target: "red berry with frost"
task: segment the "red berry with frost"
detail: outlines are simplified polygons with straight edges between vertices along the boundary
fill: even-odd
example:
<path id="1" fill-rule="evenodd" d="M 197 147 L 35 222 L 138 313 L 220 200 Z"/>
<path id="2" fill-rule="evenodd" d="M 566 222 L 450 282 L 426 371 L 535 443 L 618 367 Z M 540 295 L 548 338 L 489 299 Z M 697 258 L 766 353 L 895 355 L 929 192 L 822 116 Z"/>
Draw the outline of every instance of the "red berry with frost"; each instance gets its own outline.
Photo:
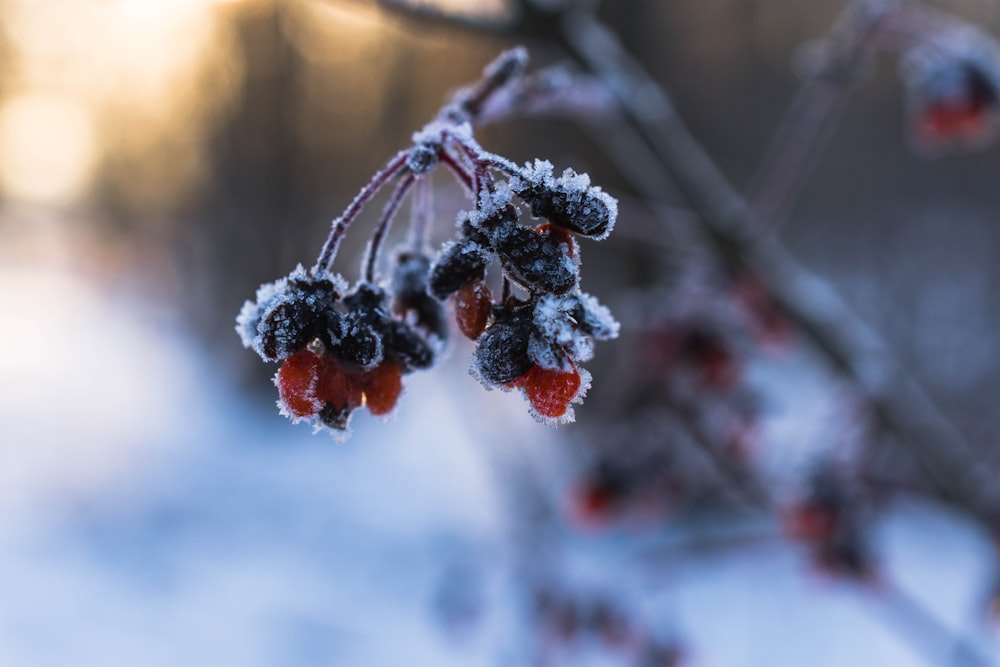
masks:
<path id="1" fill-rule="evenodd" d="M 307 418 L 316 414 L 323 408 L 323 400 L 319 394 L 319 380 L 324 361 L 308 349 L 304 349 L 286 358 L 275 377 L 275 383 L 279 391 L 280 402 L 285 411 L 295 419 Z"/>
<path id="2" fill-rule="evenodd" d="M 361 377 L 365 404 L 371 414 L 377 416 L 385 415 L 392 411 L 402 391 L 402 378 L 403 370 L 399 363 L 387 359 L 374 369 L 365 373 Z"/>
<path id="3" fill-rule="evenodd" d="M 577 398 L 581 385 L 581 378 L 575 367 L 569 371 L 554 369 L 547 369 L 534 365 L 518 383 L 522 386 L 529 401 L 536 412 L 544 418 L 557 419 L 565 416 L 573 400 Z"/>
<path id="4" fill-rule="evenodd" d="M 457 292 L 454 302 L 456 322 L 460 330 L 467 338 L 475 340 L 486 330 L 492 313 L 492 294 L 488 285 L 483 280 L 476 280 L 466 285 Z"/>
<path id="5" fill-rule="evenodd" d="M 320 415 L 324 423 L 333 428 L 344 429 L 352 412 L 363 403 L 362 386 L 355 374 L 350 371 L 333 358 L 324 355 L 318 383 L 318 395 L 326 403 Z"/>

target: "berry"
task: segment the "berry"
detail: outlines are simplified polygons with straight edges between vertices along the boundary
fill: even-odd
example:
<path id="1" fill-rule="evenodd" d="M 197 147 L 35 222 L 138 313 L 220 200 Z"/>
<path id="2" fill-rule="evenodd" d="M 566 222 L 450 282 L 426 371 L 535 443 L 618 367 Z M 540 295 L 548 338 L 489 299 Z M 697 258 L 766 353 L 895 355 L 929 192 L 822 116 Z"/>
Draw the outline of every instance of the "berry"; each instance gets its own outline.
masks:
<path id="1" fill-rule="evenodd" d="M 485 252 L 479 244 L 469 240 L 447 246 L 431 270 L 428 282 L 428 290 L 430 294 L 439 299 L 443 300 L 466 285 L 476 280 L 482 280 L 486 274 L 487 258 Z"/>
<path id="2" fill-rule="evenodd" d="M 317 390 L 319 397 L 326 403 L 320 414 L 321 421 L 326 425 L 339 430 L 345 429 L 352 412 L 363 403 L 362 387 L 356 376 L 333 357 L 327 355 L 323 357 Z"/>
<path id="3" fill-rule="evenodd" d="M 486 330 L 492 311 L 492 294 L 487 284 L 481 280 L 477 280 L 468 284 L 457 292 L 454 302 L 456 322 L 460 330 L 467 338 L 475 340 Z"/>
<path id="4" fill-rule="evenodd" d="M 555 236 L 531 230 L 512 222 L 491 229 L 491 242 L 508 277 L 530 291 L 538 293 L 564 294 L 577 285 L 578 269 L 563 243 Z"/>
<path id="5" fill-rule="evenodd" d="M 531 328 L 521 321 L 496 322 L 479 337 L 477 347 L 472 360 L 472 369 L 487 386 L 500 386 L 509 384 L 525 375 L 533 366 L 528 354 L 528 347 Z"/>
<path id="6" fill-rule="evenodd" d="M 534 410 L 541 416 L 550 419 L 558 419 L 566 415 L 572 401 L 578 397 L 581 384 L 581 378 L 575 368 L 569 371 L 550 369 L 534 366 L 527 373 L 519 382 L 523 389 Z"/>
<path id="7" fill-rule="evenodd" d="M 402 391 L 402 378 L 403 370 L 399 363 L 391 360 L 386 360 L 377 367 L 361 376 L 361 383 L 363 387 L 365 404 L 371 414 L 377 416 L 385 415 L 392 411 Z"/>
<path id="8" fill-rule="evenodd" d="M 275 383 L 279 391 L 280 406 L 295 420 L 314 416 L 322 409 L 324 402 L 319 394 L 318 387 L 323 360 L 312 352 L 304 349 L 288 357 L 281 366 L 275 378 Z"/>

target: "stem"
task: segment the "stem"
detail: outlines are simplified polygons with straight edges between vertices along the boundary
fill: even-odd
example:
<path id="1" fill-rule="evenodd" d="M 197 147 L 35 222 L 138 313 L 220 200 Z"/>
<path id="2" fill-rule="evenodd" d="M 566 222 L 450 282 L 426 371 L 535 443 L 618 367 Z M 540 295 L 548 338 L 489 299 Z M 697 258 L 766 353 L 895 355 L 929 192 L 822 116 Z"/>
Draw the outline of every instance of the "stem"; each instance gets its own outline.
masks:
<path id="1" fill-rule="evenodd" d="M 802 331 L 837 372 L 850 382 L 869 405 L 878 424 L 901 439 L 941 495 L 983 519 L 992 520 L 1000 513 L 1000 498 L 986 494 L 973 451 L 955 425 L 937 407 L 922 388 L 892 357 L 886 344 L 853 313 L 834 290 L 795 261 L 772 237 L 762 234 L 762 222 L 706 154 L 677 115 L 668 97 L 637 61 L 627 54 L 615 36 L 590 13 L 569 13 L 561 24 L 561 34 L 571 55 L 599 77 L 617 95 L 624 114 L 654 151 L 663 169 L 700 214 L 701 225 L 722 258 L 732 268 L 744 267 L 759 277 L 783 313 Z"/>
<path id="2" fill-rule="evenodd" d="M 870 0 L 856 0 L 847 7 L 835 22 L 830 31 L 828 55 L 824 55 L 825 61 L 800 87 L 785 114 L 748 189 L 750 203 L 774 232 L 782 226 L 791 208 L 799 197 L 812 172 L 821 151 L 832 135 L 861 69 L 876 46 L 884 45 L 888 25 L 898 22 L 898 9 L 879 7 Z"/>
<path id="3" fill-rule="evenodd" d="M 880 600 L 889 614 L 888 620 L 892 622 L 899 633 L 907 638 L 912 645 L 929 654 L 930 664 L 937 664 L 944 654 L 947 663 L 959 667 L 985 667 L 994 663 L 979 645 L 948 628 L 922 604 L 897 586 L 884 583 L 873 591 L 881 594 Z"/>
<path id="4" fill-rule="evenodd" d="M 403 150 L 398 153 L 364 186 L 342 215 L 333 221 L 331 231 L 321 251 L 313 272 L 329 270 L 336 256 L 337 251 L 347 229 L 364 207 L 377 193 L 383 186 L 404 169 L 409 151 Z"/>
<path id="5" fill-rule="evenodd" d="M 415 184 L 414 197 L 412 201 L 412 211 L 408 242 L 409 246 L 416 252 L 422 252 L 428 244 L 433 220 L 433 192 L 429 176 L 417 180 Z"/>
<path id="6" fill-rule="evenodd" d="M 412 173 L 408 173 L 402 177 L 385 206 L 375 229 L 368 243 L 364 265 L 364 280 L 369 283 L 374 283 L 376 265 L 386 236 L 393 220 L 404 198 L 408 193 L 416 181 L 416 177 Z"/>
<path id="7" fill-rule="evenodd" d="M 467 166 L 463 164 L 446 150 L 442 150 L 440 159 L 442 163 L 446 165 L 461 184 L 474 196 L 476 192 L 476 184 L 474 176 L 468 172 Z"/>

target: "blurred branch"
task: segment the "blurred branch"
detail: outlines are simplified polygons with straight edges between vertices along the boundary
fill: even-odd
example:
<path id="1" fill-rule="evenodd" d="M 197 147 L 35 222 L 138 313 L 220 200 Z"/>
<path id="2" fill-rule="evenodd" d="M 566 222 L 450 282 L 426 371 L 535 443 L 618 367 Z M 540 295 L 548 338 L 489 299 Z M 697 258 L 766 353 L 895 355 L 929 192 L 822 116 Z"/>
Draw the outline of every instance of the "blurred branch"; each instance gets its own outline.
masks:
<path id="1" fill-rule="evenodd" d="M 538 36 L 541 29 L 552 28 L 547 41 L 559 43 L 583 70 L 603 83 L 616 98 L 625 121 L 650 149 L 649 154 L 656 158 L 656 179 L 648 171 L 640 181 L 631 176 L 637 191 L 654 202 L 662 201 L 662 189 L 675 185 L 700 216 L 695 219 L 734 276 L 747 269 L 761 280 L 776 304 L 826 358 L 834 370 L 851 383 L 866 402 L 877 424 L 907 445 L 909 450 L 942 497 L 961 505 L 979 517 L 991 521 L 1000 515 L 999 499 L 986 495 L 983 480 L 976 476 L 976 459 L 961 433 L 893 357 L 886 343 L 855 315 L 832 287 L 799 264 L 766 230 L 765 223 L 725 177 L 685 126 L 665 92 L 640 63 L 627 53 L 615 34 L 598 20 L 591 6 L 553 2 L 541 7 L 538 0 L 520 0 L 511 23 L 483 25 L 478 21 L 396 1 L 375 0 L 376 4 L 420 20 L 523 38 Z"/>
<path id="2" fill-rule="evenodd" d="M 803 59 L 812 61 L 803 64 L 810 71 L 785 113 L 748 189 L 748 200 L 773 231 L 781 226 L 790 208 L 798 198 L 824 146 L 833 133 L 851 91 L 868 60 L 873 42 L 890 12 L 882 1 L 859 0 L 849 4 L 836 21 L 828 39 L 810 46 Z"/>

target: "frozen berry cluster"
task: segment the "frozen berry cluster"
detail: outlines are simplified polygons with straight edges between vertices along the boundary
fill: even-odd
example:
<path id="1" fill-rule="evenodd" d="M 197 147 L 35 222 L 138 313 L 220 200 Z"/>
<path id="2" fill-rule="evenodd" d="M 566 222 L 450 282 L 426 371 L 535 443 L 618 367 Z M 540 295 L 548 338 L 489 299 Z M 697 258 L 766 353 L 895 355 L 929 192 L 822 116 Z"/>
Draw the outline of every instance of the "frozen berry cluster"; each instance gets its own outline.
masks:
<path id="1" fill-rule="evenodd" d="M 908 94 L 911 134 L 919 147 L 930 150 L 945 148 L 979 148 L 995 136 L 1000 112 L 1000 52 L 992 39 L 972 27 L 958 30 L 944 31 L 933 39 L 926 40 L 911 50 L 903 60 L 902 71 Z"/>
<path id="2" fill-rule="evenodd" d="M 444 317 L 440 303 L 412 292 L 420 274 L 414 275 L 413 264 L 430 264 L 403 255 L 397 274 L 405 274 L 399 282 L 405 285 L 391 301 L 386 290 L 362 281 L 349 292 L 344 279 L 322 270 L 306 271 L 300 266 L 287 277 L 260 287 L 255 302 L 247 301 L 237 319 L 237 329 L 245 346 L 254 349 L 263 360 L 282 363 L 275 378 L 281 412 L 294 421 L 304 420 L 339 431 L 346 430 L 351 414 L 362 405 L 375 415 L 389 414 L 402 391 L 402 375 L 432 366 L 442 346 Z"/>
<path id="3" fill-rule="evenodd" d="M 579 253 L 574 234 L 599 238 L 607 234 L 614 222 L 615 202 L 571 170 L 554 179 L 549 162 L 526 165 L 512 180 L 510 189 L 500 190 L 473 212 L 462 217 L 458 239 L 449 244 L 431 270 L 428 288 L 439 299 L 453 298 L 457 326 L 468 337 L 478 341 L 470 370 L 487 388 L 522 389 L 535 416 L 546 423 L 568 421 L 573 419 L 571 404 L 580 400 L 589 385 L 590 375 L 579 365 L 593 358 L 593 341 L 617 337 L 619 327 L 608 309 L 591 296 L 579 290 Z M 485 279 L 489 265 L 499 265 L 504 283 L 518 285 L 524 296 L 508 296 L 494 303 L 492 292 Z M 548 220 L 532 228 L 519 223 L 519 209 L 512 202 L 515 195 L 534 213 L 544 211 Z"/>
<path id="4" fill-rule="evenodd" d="M 523 48 L 506 52 L 485 70 L 483 81 L 458 93 L 434 120 L 414 135 L 413 146 L 390 159 L 336 221 L 313 269 L 299 267 L 288 276 L 262 286 L 241 312 L 236 324 L 243 343 L 266 361 L 282 363 L 275 378 L 283 415 L 343 433 L 358 407 L 380 416 L 391 412 L 402 390 L 402 376 L 433 365 L 443 349 L 449 330 L 446 303 L 450 301 L 458 330 L 477 343 L 470 370 L 487 388 L 522 389 L 536 418 L 552 424 L 573 420 L 572 404 L 580 401 L 591 381 L 582 364 L 592 358 L 594 341 L 617 337 L 619 327 L 609 310 L 581 290 L 578 236 L 599 240 L 611 233 L 618 213 L 616 201 L 571 168 L 556 176 L 550 163 L 540 160 L 520 166 L 480 148 L 471 131 L 489 97 L 521 76 L 527 59 Z M 330 270 L 345 230 L 379 191 L 391 183 L 396 184 L 369 239 L 361 277 L 353 287 Z M 428 175 L 442 166 L 466 189 L 475 206 L 459 214 L 457 235 L 436 252 L 430 250 L 430 222 L 438 216 L 430 207 Z M 388 277 L 379 278 L 380 251 L 402 202 L 415 192 L 408 240 L 393 257 Z M 535 218 L 525 225 L 521 216 Z"/>

